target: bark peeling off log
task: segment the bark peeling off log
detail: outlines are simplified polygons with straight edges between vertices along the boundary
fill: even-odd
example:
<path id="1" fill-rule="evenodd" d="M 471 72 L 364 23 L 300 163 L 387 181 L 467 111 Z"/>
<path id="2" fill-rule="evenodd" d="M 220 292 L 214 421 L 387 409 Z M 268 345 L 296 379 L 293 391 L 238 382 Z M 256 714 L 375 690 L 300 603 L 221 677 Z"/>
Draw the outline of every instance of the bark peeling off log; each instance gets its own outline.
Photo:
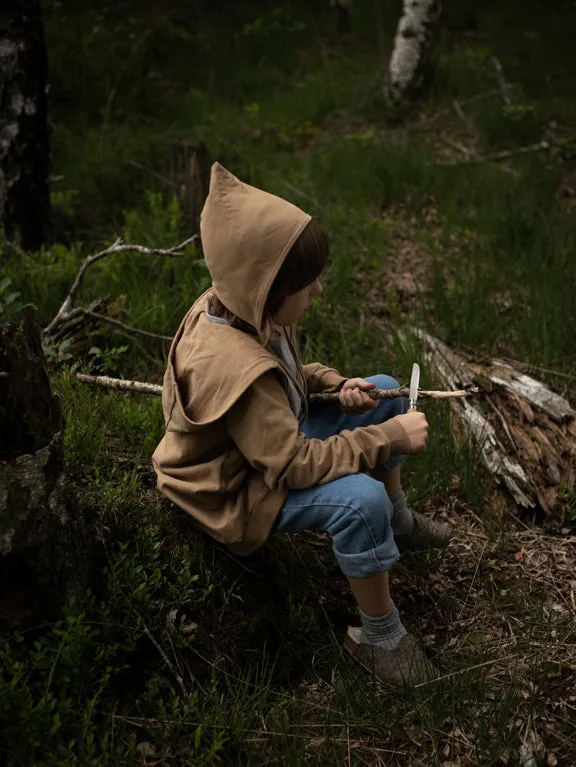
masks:
<path id="1" fill-rule="evenodd" d="M 493 360 L 494 366 L 489 374 L 490 380 L 521 397 L 529 403 L 547 412 L 557 423 L 576 417 L 576 412 L 564 398 L 550 390 L 540 382 L 527 375 L 516 370 L 504 362 Z"/>
<path id="2" fill-rule="evenodd" d="M 529 480 L 521 465 L 509 458 L 498 441 L 495 430 L 486 419 L 466 402 L 462 418 L 467 427 L 467 431 L 481 446 L 482 455 L 485 465 L 497 481 L 505 484 L 518 504 L 530 508 L 534 507 L 535 503 L 521 488 L 528 486 Z"/>
<path id="3" fill-rule="evenodd" d="M 418 328 L 410 327 L 410 332 L 424 343 L 424 355 L 434 372 L 447 387 L 469 386 L 478 383 L 484 387 L 482 412 L 471 403 L 464 400 L 453 400 L 452 408 L 459 422 L 478 444 L 482 461 L 497 483 L 503 483 L 514 500 L 521 507 L 542 509 L 547 515 L 555 511 L 562 521 L 568 510 L 568 501 L 563 501 L 563 494 L 569 493 L 576 479 L 576 413 L 567 401 L 536 380 L 518 371 L 510 364 L 494 359 L 482 364 L 471 362 L 447 347 L 442 341 Z M 401 340 L 407 341 L 407 334 L 400 333 Z"/>

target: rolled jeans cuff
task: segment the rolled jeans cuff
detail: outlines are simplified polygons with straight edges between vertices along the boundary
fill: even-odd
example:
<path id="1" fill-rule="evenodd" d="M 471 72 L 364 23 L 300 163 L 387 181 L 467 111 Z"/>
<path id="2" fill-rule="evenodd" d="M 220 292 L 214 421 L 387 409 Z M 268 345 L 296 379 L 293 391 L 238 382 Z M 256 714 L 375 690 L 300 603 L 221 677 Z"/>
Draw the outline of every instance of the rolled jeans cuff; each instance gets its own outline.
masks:
<path id="1" fill-rule="evenodd" d="M 400 556 L 397 546 L 391 534 L 388 540 L 376 547 L 363 552 L 347 554 L 341 553 L 334 549 L 334 553 L 341 569 L 343 573 L 347 576 L 360 578 L 372 575 L 379 572 L 387 572 L 399 560 Z"/>

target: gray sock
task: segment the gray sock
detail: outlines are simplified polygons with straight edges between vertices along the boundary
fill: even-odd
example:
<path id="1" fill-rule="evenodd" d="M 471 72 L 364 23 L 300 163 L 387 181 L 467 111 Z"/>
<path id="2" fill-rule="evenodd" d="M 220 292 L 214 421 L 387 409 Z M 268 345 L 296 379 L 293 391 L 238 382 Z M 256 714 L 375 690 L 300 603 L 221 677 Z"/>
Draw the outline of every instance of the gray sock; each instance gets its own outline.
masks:
<path id="1" fill-rule="evenodd" d="M 393 506 L 392 529 L 395 534 L 409 534 L 413 531 L 414 525 L 414 520 L 411 509 L 407 506 L 405 492 L 401 489 L 389 495 Z"/>
<path id="2" fill-rule="evenodd" d="M 360 642 L 372 644 L 390 650 L 396 648 L 402 638 L 407 632 L 400 619 L 398 610 L 392 602 L 391 609 L 384 615 L 375 617 L 367 616 L 360 610 L 362 625 Z"/>

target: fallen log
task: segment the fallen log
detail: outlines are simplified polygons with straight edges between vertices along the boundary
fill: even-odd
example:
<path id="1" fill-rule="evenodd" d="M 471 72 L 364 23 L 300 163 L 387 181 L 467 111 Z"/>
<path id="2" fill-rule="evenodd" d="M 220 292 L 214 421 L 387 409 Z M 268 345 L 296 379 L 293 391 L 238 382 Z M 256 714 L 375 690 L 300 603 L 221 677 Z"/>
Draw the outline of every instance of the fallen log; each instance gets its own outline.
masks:
<path id="1" fill-rule="evenodd" d="M 545 512 L 564 519 L 568 506 L 564 499 L 573 487 L 576 476 L 576 412 L 567 400 L 552 391 L 539 381 L 519 371 L 510 363 L 494 357 L 480 364 L 451 349 L 439 339 L 419 328 L 410 327 L 409 332 L 424 344 L 424 358 L 440 381 L 448 388 L 480 386 L 483 393 L 473 402 L 463 399 L 451 400 L 452 411 L 464 430 L 478 445 L 482 462 L 498 484 L 504 486 L 518 506 Z M 408 341 L 408 333 L 400 333 L 401 340 Z"/>

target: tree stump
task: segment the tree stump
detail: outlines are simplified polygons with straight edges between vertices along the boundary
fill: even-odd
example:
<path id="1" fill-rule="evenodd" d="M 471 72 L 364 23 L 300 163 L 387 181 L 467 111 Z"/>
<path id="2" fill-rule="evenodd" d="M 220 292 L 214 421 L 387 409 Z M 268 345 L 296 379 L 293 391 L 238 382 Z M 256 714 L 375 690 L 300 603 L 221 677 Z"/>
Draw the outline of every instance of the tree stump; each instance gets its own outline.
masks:
<path id="1" fill-rule="evenodd" d="M 64 601 L 82 585 L 88 572 L 85 543 L 87 539 L 86 522 L 77 516 L 64 472 L 63 416 L 58 398 L 52 394 L 42 349 L 35 307 L 24 308 L 21 322 L 11 322 L 0 325 L 0 637 L 54 615 Z"/>
<path id="2" fill-rule="evenodd" d="M 190 222 L 191 230 L 199 233 L 200 214 L 209 191 L 211 158 L 203 141 L 181 140 L 173 143 L 171 147 L 170 164 L 170 178 L 173 184 L 176 196 L 180 204 L 183 214 Z"/>

